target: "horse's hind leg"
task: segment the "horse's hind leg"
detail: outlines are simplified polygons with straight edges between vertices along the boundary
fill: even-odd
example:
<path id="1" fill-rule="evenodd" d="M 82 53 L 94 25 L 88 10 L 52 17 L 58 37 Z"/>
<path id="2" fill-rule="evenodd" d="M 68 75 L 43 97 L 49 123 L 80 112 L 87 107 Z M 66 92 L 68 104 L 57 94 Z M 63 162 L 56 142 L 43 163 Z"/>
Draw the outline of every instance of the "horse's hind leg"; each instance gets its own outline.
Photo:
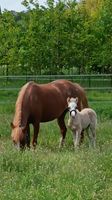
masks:
<path id="1" fill-rule="evenodd" d="M 57 122 L 58 120 L 58 124 L 60 128 L 61 132 L 61 137 L 59 147 L 63 146 L 66 135 L 67 130 L 64 120 L 65 115 L 67 111 L 66 111 L 58 118 Z"/>
<path id="2" fill-rule="evenodd" d="M 37 140 L 39 131 L 39 123 L 37 122 L 36 124 L 36 122 L 33 124 L 34 128 L 34 133 L 32 143 L 32 144 L 34 148 L 37 144 Z"/>
<path id="3" fill-rule="evenodd" d="M 81 131 L 80 138 L 79 146 L 80 145 L 83 143 L 84 139 L 84 131 Z M 83 105 L 82 107 L 82 103 L 81 99 L 79 99 L 78 104 L 78 110 L 81 111 L 81 109 L 85 106 Z"/>

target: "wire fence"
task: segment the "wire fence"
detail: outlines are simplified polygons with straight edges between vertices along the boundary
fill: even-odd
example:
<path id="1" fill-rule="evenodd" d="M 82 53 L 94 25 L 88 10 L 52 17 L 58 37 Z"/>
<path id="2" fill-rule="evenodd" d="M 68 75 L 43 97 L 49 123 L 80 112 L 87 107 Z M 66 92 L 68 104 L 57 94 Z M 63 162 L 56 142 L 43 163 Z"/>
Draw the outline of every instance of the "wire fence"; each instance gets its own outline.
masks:
<path id="1" fill-rule="evenodd" d="M 78 83 L 83 87 L 88 90 L 107 90 L 112 91 L 112 74 L 101 74 L 97 75 L 93 74 L 95 75 L 38 75 L 34 76 L 30 75 L 24 76 L 0 76 L 0 90 L 4 90 L 8 91 L 17 90 L 24 84 L 29 81 L 35 81 L 38 83 L 46 83 L 50 82 L 54 80 L 61 79 L 66 79 L 71 81 L 74 82 Z"/>
<path id="2" fill-rule="evenodd" d="M 108 92 L 111 93 L 112 91 L 112 74 L 102 74 L 98 75 L 42 75 L 31 76 L 33 75 L 25 76 L 0 76 L 0 104 L 15 104 L 16 99 L 19 91 L 20 89 L 26 82 L 31 81 L 35 81 L 40 84 L 45 83 L 51 82 L 51 81 L 59 79 L 63 79 L 70 80 L 70 81 L 78 83 L 88 91 Z M 109 97 L 107 100 L 109 104 L 112 103 L 112 99 L 111 101 Z M 104 103 L 104 101 L 100 101 L 97 101 L 97 103 Z M 94 104 L 96 100 L 94 98 Z"/>

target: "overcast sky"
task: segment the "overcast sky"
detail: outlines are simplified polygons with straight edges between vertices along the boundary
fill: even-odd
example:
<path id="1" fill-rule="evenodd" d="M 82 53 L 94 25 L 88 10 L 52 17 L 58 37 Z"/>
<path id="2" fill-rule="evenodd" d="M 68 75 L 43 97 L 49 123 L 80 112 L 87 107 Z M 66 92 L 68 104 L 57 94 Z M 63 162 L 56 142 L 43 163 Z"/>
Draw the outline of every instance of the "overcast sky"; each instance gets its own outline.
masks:
<path id="1" fill-rule="evenodd" d="M 2 12 L 4 9 L 10 10 L 21 11 L 25 10 L 25 7 L 22 5 L 21 4 L 22 0 L 0 0 L 0 4 Z M 38 0 L 39 4 L 41 4 L 41 5 L 45 3 L 47 1 L 45 0 Z"/>

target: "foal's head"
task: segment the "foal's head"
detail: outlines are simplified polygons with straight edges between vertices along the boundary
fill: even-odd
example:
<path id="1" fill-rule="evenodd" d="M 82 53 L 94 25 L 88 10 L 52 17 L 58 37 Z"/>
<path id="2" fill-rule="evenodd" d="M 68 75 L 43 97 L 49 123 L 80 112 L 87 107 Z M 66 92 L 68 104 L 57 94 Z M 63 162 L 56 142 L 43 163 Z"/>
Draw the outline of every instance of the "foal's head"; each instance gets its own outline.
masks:
<path id="1" fill-rule="evenodd" d="M 25 131 L 23 127 L 17 127 L 19 126 L 16 127 L 12 122 L 11 124 L 12 130 L 11 137 L 14 144 L 17 148 L 19 148 L 23 149 L 25 146 L 26 141 L 24 140 L 26 140 Z"/>
<path id="2" fill-rule="evenodd" d="M 78 100 L 78 97 L 75 98 L 71 97 L 72 98 L 68 97 L 67 100 L 68 108 L 70 115 L 70 116 L 75 117 L 75 116 L 77 112 L 76 112 Z"/>

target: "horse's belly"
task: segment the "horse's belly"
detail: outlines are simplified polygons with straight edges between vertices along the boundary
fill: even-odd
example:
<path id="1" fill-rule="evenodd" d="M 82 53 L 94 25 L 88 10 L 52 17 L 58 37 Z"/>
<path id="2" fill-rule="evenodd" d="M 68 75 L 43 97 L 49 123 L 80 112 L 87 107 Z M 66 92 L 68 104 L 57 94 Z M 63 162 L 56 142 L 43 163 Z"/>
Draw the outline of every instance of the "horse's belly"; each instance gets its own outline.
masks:
<path id="1" fill-rule="evenodd" d="M 48 116 L 44 117 L 44 115 L 41 119 L 41 122 L 47 122 L 52 121 L 57 118 L 59 117 L 55 116 Z"/>
<path id="2" fill-rule="evenodd" d="M 59 115 L 60 117 L 63 112 L 61 111 L 62 112 L 57 111 L 59 112 L 55 111 L 57 112 L 53 112 L 53 109 L 50 113 L 50 111 L 48 112 L 44 112 L 46 113 L 42 114 L 41 118 L 41 122 L 46 122 L 51 121 L 55 119 L 59 118 Z"/>
<path id="3" fill-rule="evenodd" d="M 46 118 L 48 119 L 43 118 L 42 117 L 41 122 L 46 122 L 53 121 L 55 119 L 57 118 L 48 118 L 50 119 Z"/>

